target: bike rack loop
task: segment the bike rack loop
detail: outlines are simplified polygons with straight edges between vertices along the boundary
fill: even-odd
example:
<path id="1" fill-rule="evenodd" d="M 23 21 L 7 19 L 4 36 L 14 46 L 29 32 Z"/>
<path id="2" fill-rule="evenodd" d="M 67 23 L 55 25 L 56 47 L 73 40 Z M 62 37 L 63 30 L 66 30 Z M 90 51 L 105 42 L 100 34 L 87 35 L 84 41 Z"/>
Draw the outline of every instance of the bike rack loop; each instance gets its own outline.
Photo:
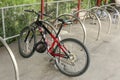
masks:
<path id="1" fill-rule="evenodd" d="M 102 8 L 109 7 L 110 8 L 114 10 L 115 10 L 116 14 L 117 12 L 118 17 L 118 21 L 117 28 L 119 27 L 120 15 L 119 16 L 120 13 L 116 8 L 108 4 L 109 5 L 104 5 L 100 7 Z"/>
<path id="2" fill-rule="evenodd" d="M 107 13 L 109 21 L 108 29 L 107 33 L 109 34 L 111 30 L 112 19 L 110 14 L 107 10 L 100 7 L 94 7 L 90 9 L 102 10 L 103 12 L 103 10 Z"/>
<path id="3" fill-rule="evenodd" d="M 4 45 L 8 52 L 12 61 L 14 67 L 15 75 L 15 80 L 19 80 L 19 74 L 18 65 L 16 61 L 15 57 L 12 51 L 6 42 L 1 36 L 0 38 L 0 43 L 1 41 L 3 45 Z"/>
<path id="4" fill-rule="evenodd" d="M 97 15 L 89 10 L 92 10 L 90 9 L 85 10 L 87 9 L 82 9 L 84 10 L 80 10 L 75 13 L 76 14 L 82 12 L 86 12 L 86 13 L 83 19 L 83 23 L 84 23 L 86 14 L 90 13 L 94 15 L 97 19 L 99 24 L 98 28 L 98 32 L 96 40 L 99 40 L 100 36 L 101 28 L 101 22 Z"/>
<path id="5" fill-rule="evenodd" d="M 120 7 L 120 4 L 116 3 L 111 3 L 107 5 L 113 6 L 112 5 L 118 6 L 116 5 L 119 5 Z"/>
<path id="6" fill-rule="evenodd" d="M 83 37 L 83 42 L 85 45 L 86 41 L 86 35 L 87 37 L 86 33 L 86 29 L 83 23 L 80 19 L 76 17 L 72 14 L 68 14 L 67 13 L 63 14 L 59 16 L 53 21 L 54 26 L 55 28 L 55 24 L 58 19 L 63 16 L 70 16 L 78 20 L 81 25 L 82 25 L 83 33 L 84 34 Z"/>
<path id="7" fill-rule="evenodd" d="M 116 3 L 112 3 L 107 5 L 114 6 L 112 5 L 119 6 L 120 6 L 120 4 Z M 118 26 L 120 23 L 120 12 L 117 8 L 113 7 L 119 12 L 119 16 L 117 17 L 119 17 Z"/>

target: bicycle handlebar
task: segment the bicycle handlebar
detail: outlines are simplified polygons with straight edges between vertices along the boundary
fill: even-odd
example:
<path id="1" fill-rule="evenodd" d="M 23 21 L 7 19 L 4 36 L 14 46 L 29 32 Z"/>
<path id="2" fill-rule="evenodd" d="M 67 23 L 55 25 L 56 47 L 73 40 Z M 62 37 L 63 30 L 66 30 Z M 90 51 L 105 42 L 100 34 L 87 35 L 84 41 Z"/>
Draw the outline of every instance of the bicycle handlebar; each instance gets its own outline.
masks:
<path id="1" fill-rule="evenodd" d="M 47 14 L 42 14 L 41 11 L 37 12 L 33 10 L 23 10 L 26 12 L 34 13 L 39 16 L 38 17 L 38 18 L 42 15 L 52 18 L 52 17 Z M 70 20 L 58 19 L 58 21 L 62 22 L 64 24 L 71 24 L 73 22 Z"/>
<path id="2" fill-rule="evenodd" d="M 42 14 L 41 11 L 37 12 L 33 10 L 24 10 L 25 12 L 36 13 L 34 14 L 38 15 L 38 17 L 42 15 L 52 18 L 52 17 L 47 14 Z"/>

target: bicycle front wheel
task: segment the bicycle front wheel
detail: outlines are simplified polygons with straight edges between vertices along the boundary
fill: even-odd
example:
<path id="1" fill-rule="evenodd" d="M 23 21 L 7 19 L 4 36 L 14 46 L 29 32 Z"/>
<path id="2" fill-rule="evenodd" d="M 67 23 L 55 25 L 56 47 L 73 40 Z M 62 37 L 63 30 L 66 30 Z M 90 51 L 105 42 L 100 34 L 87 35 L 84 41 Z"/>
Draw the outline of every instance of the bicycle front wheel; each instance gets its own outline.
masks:
<path id="1" fill-rule="evenodd" d="M 34 32 L 31 28 L 30 30 L 30 27 L 26 27 L 23 29 L 22 30 L 20 33 L 19 39 L 18 40 L 18 44 L 20 55 L 25 58 L 28 58 L 32 56 L 34 52 L 34 48 L 33 50 L 34 46 L 35 42 L 36 44 L 36 37 Z"/>
<path id="2" fill-rule="evenodd" d="M 73 77 L 78 76 L 84 73 L 87 69 L 89 65 L 89 57 L 88 52 L 85 46 L 79 41 L 75 39 L 71 38 L 66 38 L 68 39 L 64 39 L 60 42 L 66 47 L 66 49 L 70 51 L 68 53 L 69 57 L 69 58 L 56 57 L 56 61 L 55 59 L 56 65 L 60 71 L 61 72 L 66 75 L 69 76 Z M 59 48 L 58 46 L 55 53 L 64 54 L 64 52 L 62 52 Z"/>

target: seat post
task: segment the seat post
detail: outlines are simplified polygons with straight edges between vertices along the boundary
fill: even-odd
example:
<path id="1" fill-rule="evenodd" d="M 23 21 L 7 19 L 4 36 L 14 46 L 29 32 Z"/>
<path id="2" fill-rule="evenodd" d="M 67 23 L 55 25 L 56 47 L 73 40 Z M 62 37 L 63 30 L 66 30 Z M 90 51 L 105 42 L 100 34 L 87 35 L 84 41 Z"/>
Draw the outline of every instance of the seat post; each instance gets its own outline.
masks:
<path id="1" fill-rule="evenodd" d="M 56 35 L 56 39 L 60 33 L 61 30 L 64 25 L 64 22 L 61 23 L 63 24 L 61 24 L 59 29 Z"/>

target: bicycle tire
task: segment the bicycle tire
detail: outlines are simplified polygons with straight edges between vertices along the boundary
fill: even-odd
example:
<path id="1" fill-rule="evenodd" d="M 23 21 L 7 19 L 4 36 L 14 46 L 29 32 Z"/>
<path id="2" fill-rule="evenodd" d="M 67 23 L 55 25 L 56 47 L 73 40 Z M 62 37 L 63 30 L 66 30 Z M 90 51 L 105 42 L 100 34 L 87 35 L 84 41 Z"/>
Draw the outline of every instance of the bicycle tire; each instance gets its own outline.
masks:
<path id="1" fill-rule="evenodd" d="M 24 28 L 21 30 L 19 38 L 18 38 L 18 47 L 19 47 L 19 52 L 21 56 L 25 58 L 28 58 L 32 56 L 35 50 L 33 49 L 34 48 L 34 45 L 36 43 L 36 36 L 35 36 L 35 33 L 34 30 L 27 26 L 27 27 Z M 29 45 L 28 44 L 32 42 L 33 43 L 32 46 L 30 46 L 32 48 L 31 51 L 30 51 L 28 53 L 27 52 L 24 52 L 24 49 L 23 49 L 24 48 L 23 45 L 27 46 L 25 44 L 27 44 L 28 46 L 26 47 L 28 49 Z M 26 43 L 22 44 L 22 36 L 23 38 L 23 39 L 25 34 L 26 34 L 26 31 L 28 31 L 27 36 L 26 37 L 27 37 L 27 39 L 26 38 L 27 42 L 25 40 L 24 41 Z M 27 43 L 28 41 L 29 36 L 31 36 L 31 40 L 29 41 L 29 43 Z M 31 35 L 33 35 L 31 36 Z M 33 36 L 33 38 L 32 37 Z M 29 34 L 28 33 L 29 33 Z M 30 33 L 31 33 L 31 34 Z M 30 34 L 30 35 L 29 35 Z M 27 36 L 28 36 L 28 37 Z M 26 54 L 27 53 L 27 54 Z"/>
<path id="2" fill-rule="evenodd" d="M 71 77 L 76 77 L 76 76 L 82 75 L 88 69 L 89 63 L 90 62 L 89 55 L 87 48 L 83 45 L 84 44 L 76 39 L 73 38 L 66 38 L 66 39 L 64 39 L 60 42 L 65 45 L 65 48 L 67 46 L 67 48 L 68 48 L 68 46 L 70 47 L 70 43 L 72 47 L 72 49 L 75 49 L 75 52 L 78 51 L 80 54 L 77 55 L 74 54 L 74 55 L 72 54 L 73 55 L 73 58 L 75 60 L 75 63 L 74 63 L 75 65 L 73 66 L 73 65 L 71 65 L 71 64 L 68 63 L 70 62 L 70 60 L 66 59 L 66 61 L 69 61 L 64 63 L 65 58 L 60 58 L 60 57 L 57 57 L 55 58 L 55 63 L 58 69 L 62 73 L 66 75 Z M 74 68 L 75 70 L 72 71 L 73 67 L 75 67 L 77 65 L 75 64 L 77 60 L 78 61 L 78 58 L 81 59 L 83 58 L 83 56 L 81 57 L 81 55 L 82 53 L 79 52 L 82 52 L 85 51 L 85 54 L 84 54 L 85 55 L 85 60 L 86 60 L 83 67 L 80 70 L 81 64 L 80 63 L 77 63 L 77 64 L 80 64 L 77 66 L 77 68 Z M 57 46 L 57 47 L 55 51 L 59 51 L 61 55 L 62 54 L 62 52 L 61 53 L 59 47 Z M 74 46 L 72 43 L 78 44 Z M 66 45 L 66 43 L 71 42 L 68 44 L 68 46 Z M 77 49 L 77 46 L 80 47 L 80 48 Z M 66 67 L 70 67 L 70 68 L 66 68 Z M 64 64 L 67 63 L 68 65 Z M 68 50 L 71 50 L 71 49 L 68 49 Z M 69 66 L 70 64 L 71 66 Z M 75 59 L 75 58 L 77 58 Z M 62 59 L 64 59 L 62 60 Z M 62 66 L 62 65 L 64 65 Z M 72 66 L 72 68 L 71 67 Z M 79 69 L 77 70 L 77 69 Z M 59 50 L 58 50 L 59 49 Z M 71 52 L 71 51 L 70 51 Z M 79 56 L 78 55 L 79 55 Z M 72 61 L 72 60 L 71 60 Z M 79 66 L 79 67 L 78 66 Z M 64 69 L 63 69 L 64 68 Z"/>

